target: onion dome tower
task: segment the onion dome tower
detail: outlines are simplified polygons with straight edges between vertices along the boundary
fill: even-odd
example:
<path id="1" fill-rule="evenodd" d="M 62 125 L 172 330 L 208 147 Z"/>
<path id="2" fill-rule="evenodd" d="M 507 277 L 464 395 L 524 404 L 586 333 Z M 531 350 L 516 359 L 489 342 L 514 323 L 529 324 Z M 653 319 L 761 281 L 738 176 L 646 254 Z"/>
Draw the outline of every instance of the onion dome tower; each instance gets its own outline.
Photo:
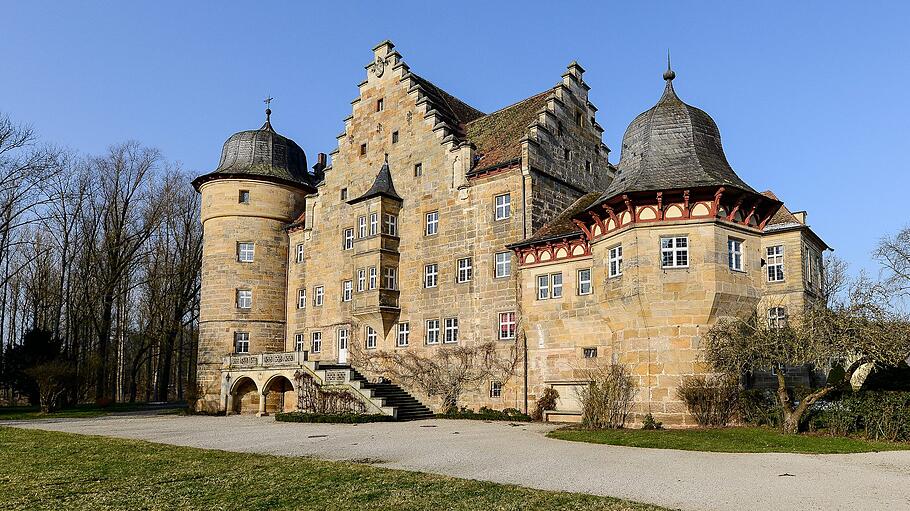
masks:
<path id="1" fill-rule="evenodd" d="M 224 410 L 232 383 L 228 377 L 222 379 L 221 368 L 225 355 L 285 350 L 286 275 L 288 262 L 288 239 L 285 227 L 304 211 L 306 194 L 315 192 L 312 176 L 306 171 L 306 154 L 294 141 L 276 133 L 270 121 L 271 109 L 266 109 L 266 121 L 259 129 L 236 132 L 224 143 L 219 164 L 216 169 L 195 179 L 192 184 L 202 196 L 201 217 L 204 232 L 198 364 L 198 381 L 204 390 L 200 408 L 210 412 Z"/>

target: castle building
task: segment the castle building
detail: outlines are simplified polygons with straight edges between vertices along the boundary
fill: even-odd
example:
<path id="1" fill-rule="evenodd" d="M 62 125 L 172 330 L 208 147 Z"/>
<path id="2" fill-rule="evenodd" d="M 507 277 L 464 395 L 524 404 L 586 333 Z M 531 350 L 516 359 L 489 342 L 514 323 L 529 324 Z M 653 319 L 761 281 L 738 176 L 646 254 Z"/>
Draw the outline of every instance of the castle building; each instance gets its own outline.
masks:
<path id="1" fill-rule="evenodd" d="M 560 398 L 551 420 L 575 420 L 580 412 L 575 392 L 589 366 L 612 362 L 627 365 L 640 384 L 634 411 L 675 425 L 692 423 L 675 391 L 684 376 L 707 371 L 698 356 L 701 337 L 720 317 L 759 314 L 774 325 L 819 293 L 823 242 L 807 225 L 805 212 L 792 213 L 770 192 L 758 193 L 738 177 L 725 158 L 717 126 L 707 113 L 680 100 L 674 89 L 675 72 L 667 68 L 663 93 L 656 105 L 635 118 L 624 133 L 619 164 L 612 166 L 582 67 L 573 61 L 554 87 L 490 114 L 483 113 L 412 72 L 390 41 L 378 44 L 330 162 L 322 153 L 310 170 L 303 149 L 273 129 L 268 109 L 261 129 L 236 133 L 225 142 L 218 168 L 192 182 L 201 195 L 204 236 L 198 374 L 203 396 L 199 407 L 208 411 L 267 413 L 295 409 L 301 373 L 323 386 L 348 388 L 370 411 L 417 419 L 444 405 L 441 397 L 400 381 L 379 381 L 375 354 L 435 361 L 441 350 L 487 346 L 512 369 L 464 390 L 459 406 L 530 409 L 546 387 L 558 389 Z"/>

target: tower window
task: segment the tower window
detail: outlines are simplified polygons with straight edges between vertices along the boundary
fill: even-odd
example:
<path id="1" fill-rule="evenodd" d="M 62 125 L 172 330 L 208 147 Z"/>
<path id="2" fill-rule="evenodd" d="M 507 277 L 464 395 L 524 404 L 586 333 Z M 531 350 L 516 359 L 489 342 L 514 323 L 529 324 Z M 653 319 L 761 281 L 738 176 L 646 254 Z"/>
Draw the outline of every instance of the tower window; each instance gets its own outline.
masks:
<path id="1" fill-rule="evenodd" d="M 503 194 L 495 197 L 495 220 L 501 220 L 509 218 L 511 215 L 511 205 L 510 194 Z"/>
<path id="2" fill-rule="evenodd" d="M 384 110 L 384 98 L 379 98 L 376 103 L 376 112 L 380 112 Z"/>
<path id="3" fill-rule="evenodd" d="M 575 116 L 575 121 L 576 125 L 581 126 L 583 125 L 583 115 L 581 111 L 576 111 Z"/>
<path id="4" fill-rule="evenodd" d="M 782 244 L 775 246 L 767 247 L 766 251 L 767 255 L 767 260 L 768 282 L 779 282 L 784 280 L 784 271 L 783 248 Z"/>
<path id="5" fill-rule="evenodd" d="M 399 133 L 398 131 L 394 131 L 392 134 L 392 143 L 394 144 L 398 143 L 399 139 Z"/>
<path id="6" fill-rule="evenodd" d="M 238 258 L 238 262 L 253 262 L 254 258 L 254 243 L 250 242 L 239 242 L 237 250 Z"/>
<path id="7" fill-rule="evenodd" d="M 433 211 L 426 214 L 425 235 L 428 236 L 436 235 L 438 233 L 438 229 L 439 215 L 438 211 Z"/>
<path id="8" fill-rule="evenodd" d="M 304 260 L 304 244 L 300 243 L 296 245 L 296 263 L 302 263 Z"/>
<path id="9" fill-rule="evenodd" d="M 663 268 L 688 267 L 688 237 L 671 237 L 669 238 L 661 238 L 661 260 Z"/>
<path id="10" fill-rule="evenodd" d="M 366 155 L 367 149 L 367 145 L 366 143 L 362 143 L 360 147 L 360 155 L 362 156 Z"/>
<path id="11" fill-rule="evenodd" d="M 566 161 L 570 161 L 571 157 L 571 152 L 569 148 L 564 148 L 563 153 L 564 151 L 564 158 Z"/>
<path id="12" fill-rule="evenodd" d="M 589 268 L 578 270 L 577 275 L 577 295 L 587 295 L 592 293 L 592 284 L 591 269 Z"/>
<path id="13" fill-rule="evenodd" d="M 252 304 L 252 290 L 244 289 L 237 289 L 237 307 L 241 309 L 250 309 Z"/>
<path id="14" fill-rule="evenodd" d="M 235 340 L 235 352 L 239 354 L 244 353 L 242 354 L 249 353 L 249 332 L 235 332 L 234 336 Z"/>
<path id="15" fill-rule="evenodd" d="M 249 190 L 241 190 L 240 189 L 239 194 L 238 202 L 242 204 L 249 204 L 250 200 L 250 194 Z"/>
<path id="16" fill-rule="evenodd" d="M 728 238 L 728 263 L 731 270 L 738 271 L 743 271 L 743 253 L 742 240 L 732 238 Z"/>
<path id="17" fill-rule="evenodd" d="M 342 302 L 348 302 L 352 300 L 353 284 L 352 280 L 345 280 L 342 284 Z"/>
<path id="18" fill-rule="evenodd" d="M 620 244 L 619 246 L 613 247 L 609 249 L 609 260 L 608 272 L 609 277 L 617 277 L 622 275 L 622 266 L 623 260 L 622 247 Z"/>
<path id="19" fill-rule="evenodd" d="M 416 163 L 414 166 L 414 176 L 417 177 L 421 177 L 422 175 L 422 163 Z"/>
<path id="20" fill-rule="evenodd" d="M 347 200 L 348 196 L 348 189 L 346 188 L 342 188 L 340 192 L 340 199 L 343 201 Z"/>

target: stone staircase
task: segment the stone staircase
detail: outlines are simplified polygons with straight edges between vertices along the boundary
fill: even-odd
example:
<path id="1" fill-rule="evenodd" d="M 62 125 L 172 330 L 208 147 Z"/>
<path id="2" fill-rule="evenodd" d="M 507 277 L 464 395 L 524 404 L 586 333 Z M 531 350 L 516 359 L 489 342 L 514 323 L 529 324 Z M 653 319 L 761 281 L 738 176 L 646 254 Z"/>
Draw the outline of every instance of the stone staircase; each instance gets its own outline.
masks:
<path id="1" fill-rule="evenodd" d="M 386 381 L 380 383 L 370 382 L 355 369 L 347 365 L 315 363 L 317 374 L 321 371 L 347 371 L 347 383 L 379 406 L 384 410 L 391 409 L 391 414 L 399 420 L 407 421 L 414 420 L 428 419 L 434 417 L 434 412 L 396 384 Z"/>

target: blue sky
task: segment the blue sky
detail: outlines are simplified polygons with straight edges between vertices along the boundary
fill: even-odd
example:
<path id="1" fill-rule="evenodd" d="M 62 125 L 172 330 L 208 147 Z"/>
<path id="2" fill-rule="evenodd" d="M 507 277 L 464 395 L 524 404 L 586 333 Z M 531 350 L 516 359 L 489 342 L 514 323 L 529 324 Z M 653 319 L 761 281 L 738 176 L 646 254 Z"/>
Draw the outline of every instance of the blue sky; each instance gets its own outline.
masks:
<path id="1" fill-rule="evenodd" d="M 377 42 L 390 38 L 413 70 L 487 113 L 554 85 L 571 59 L 582 63 L 614 163 L 618 160 L 622 132 L 635 115 L 653 105 L 660 95 L 667 48 L 672 50 L 676 89 L 682 99 L 709 112 L 720 126 L 728 159 L 740 175 L 756 189 L 772 189 L 794 210 L 809 210 L 809 224 L 854 267 L 874 268 L 867 258 L 879 237 L 910 223 L 907 205 L 910 98 L 906 91 L 910 80 L 910 2 L 590 2 L 333 2 L 323 7 L 297 2 L 71 2 L 58 4 L 2 0 L 0 23 L 0 110 L 36 128 L 45 140 L 93 154 L 113 143 L 133 138 L 157 148 L 196 174 L 215 168 L 222 143 L 232 132 L 261 125 L 264 96 L 275 96 L 273 122 L 278 131 L 298 141 L 313 161 L 317 152 L 331 152 Z"/>

